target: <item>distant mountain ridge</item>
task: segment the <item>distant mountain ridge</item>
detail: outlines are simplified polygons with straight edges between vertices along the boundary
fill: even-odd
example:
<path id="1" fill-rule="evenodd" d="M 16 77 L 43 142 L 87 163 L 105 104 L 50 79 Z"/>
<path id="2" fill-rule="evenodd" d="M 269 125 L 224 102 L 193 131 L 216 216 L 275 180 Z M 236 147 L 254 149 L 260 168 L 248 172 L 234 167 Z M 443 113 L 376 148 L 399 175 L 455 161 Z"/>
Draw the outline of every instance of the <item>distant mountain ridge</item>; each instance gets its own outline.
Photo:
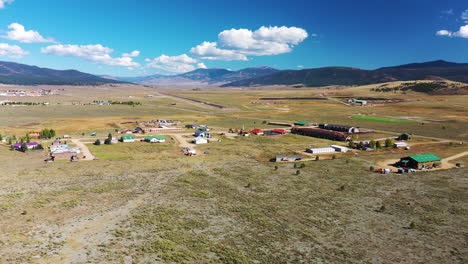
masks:
<path id="1" fill-rule="evenodd" d="M 298 84 L 312 87 L 316 87 L 332 85 L 363 85 L 387 82 L 396 81 L 423 80 L 447 80 L 468 83 L 468 63 L 454 63 L 440 60 L 422 63 L 415 63 L 389 67 L 380 68 L 375 70 L 368 70 L 346 67 L 329 67 L 298 70 L 292 70 L 282 71 L 264 76 L 236 81 L 222 85 L 222 87 L 256 86 L 261 85 L 296 85 Z"/>
<path id="2" fill-rule="evenodd" d="M 219 68 L 200 69 L 176 75 L 169 76 L 165 75 L 155 75 L 138 77 L 111 77 L 119 80 L 146 85 L 173 86 L 196 87 L 216 87 L 230 82 L 263 76 L 278 72 L 280 70 L 265 66 L 249 68 L 235 71 Z M 107 78 L 112 78 L 107 76 Z"/>
<path id="3" fill-rule="evenodd" d="M 102 78 L 91 74 L 85 73 L 75 70 L 56 70 L 12 62 L 6 62 L 0 61 L 0 83 L 6 84 L 27 85 L 97 85 L 109 83 L 122 83 L 122 81 Z"/>

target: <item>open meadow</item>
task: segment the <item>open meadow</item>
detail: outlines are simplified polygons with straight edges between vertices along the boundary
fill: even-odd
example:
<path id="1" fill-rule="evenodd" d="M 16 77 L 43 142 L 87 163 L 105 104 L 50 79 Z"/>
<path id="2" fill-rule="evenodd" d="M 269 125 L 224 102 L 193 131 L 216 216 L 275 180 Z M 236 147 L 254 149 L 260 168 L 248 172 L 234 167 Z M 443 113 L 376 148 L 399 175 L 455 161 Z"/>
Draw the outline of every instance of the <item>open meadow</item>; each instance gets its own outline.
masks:
<path id="1" fill-rule="evenodd" d="M 321 88 L 263 87 L 256 89 L 206 89 L 198 90 L 130 85 L 50 87 L 61 90 L 58 95 L 13 98 L 25 102 L 47 102 L 47 105 L 0 105 L 0 135 L 21 137 L 29 132 L 49 128 L 56 130 L 59 137 L 65 134 L 84 143 L 97 160 L 45 162 L 47 151 L 21 152 L 12 150 L 5 144 L 0 145 L 0 263 L 321 263 L 466 263 L 468 259 L 466 235 L 468 206 L 467 155 L 457 155 L 468 151 L 468 95 L 430 95 L 416 92 L 398 93 L 374 92 L 369 86 L 334 89 Z M 353 150 L 347 153 L 306 156 L 304 149 L 343 145 L 347 143 L 292 134 L 268 136 L 229 136 L 227 131 L 278 128 L 268 122 L 294 123 L 298 121 L 356 126 L 375 133 L 360 134 L 355 140 L 373 140 L 397 136 L 405 132 L 413 134 L 410 149 L 383 148 L 373 151 Z M 380 174 L 370 170 L 384 160 L 432 152 L 453 165 L 460 162 L 460 168 L 401 174 Z M 120 136 L 116 131 L 138 127 L 137 120 L 171 119 L 179 121 L 180 132 L 150 132 L 167 136 L 164 143 L 140 142 L 144 135 L 136 135 L 136 142 L 111 145 L 93 145 L 94 140 Z M 182 145 L 191 144 L 195 130 L 184 127 L 188 124 L 206 124 L 218 141 L 195 146 L 198 156 L 183 156 Z M 311 157 L 299 162 L 270 162 L 279 154 Z M 95 101 L 135 101 L 142 105 L 97 105 Z M 349 103 L 348 98 L 368 97 L 369 106 L 359 106 Z M 220 108 L 182 98 L 188 98 L 225 106 Z M 39 140 L 46 147 L 53 141 Z M 20 89 L 39 89 L 33 86 Z"/>

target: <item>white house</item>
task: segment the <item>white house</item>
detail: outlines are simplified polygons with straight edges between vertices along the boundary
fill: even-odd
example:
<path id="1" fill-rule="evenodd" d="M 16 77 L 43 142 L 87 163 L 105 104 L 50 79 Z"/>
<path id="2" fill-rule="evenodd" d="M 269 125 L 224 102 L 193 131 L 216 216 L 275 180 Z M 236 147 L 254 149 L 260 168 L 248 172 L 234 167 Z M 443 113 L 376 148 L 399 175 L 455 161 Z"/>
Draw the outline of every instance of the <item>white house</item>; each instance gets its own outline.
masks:
<path id="1" fill-rule="evenodd" d="M 336 150 L 334 151 L 340 152 L 344 152 L 344 153 L 350 150 L 347 147 L 338 145 L 331 145 L 330 147 L 334 148 Z"/>
<path id="2" fill-rule="evenodd" d="M 208 142 L 207 138 L 203 137 L 198 137 L 194 139 L 194 143 L 197 144 L 207 144 Z"/>
<path id="3" fill-rule="evenodd" d="M 395 142 L 393 146 L 395 148 L 403 147 L 407 147 L 409 145 L 405 142 Z"/>
<path id="4" fill-rule="evenodd" d="M 315 154 L 326 153 L 330 153 L 335 152 L 335 149 L 332 147 L 327 147 L 323 148 L 312 148 L 306 149 L 306 152 Z"/>

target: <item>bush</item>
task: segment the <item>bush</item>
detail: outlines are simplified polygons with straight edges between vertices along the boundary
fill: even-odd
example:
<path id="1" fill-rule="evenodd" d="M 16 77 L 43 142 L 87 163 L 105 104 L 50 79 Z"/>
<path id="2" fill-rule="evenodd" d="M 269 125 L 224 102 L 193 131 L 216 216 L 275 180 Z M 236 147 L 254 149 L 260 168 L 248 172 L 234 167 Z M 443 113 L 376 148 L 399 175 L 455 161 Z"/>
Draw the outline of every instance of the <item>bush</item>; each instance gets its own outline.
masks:
<path id="1" fill-rule="evenodd" d="M 296 173 L 294 174 L 299 175 L 300 174 L 300 170 L 296 170 Z"/>
<path id="2" fill-rule="evenodd" d="M 97 139 L 94 143 L 94 145 L 100 145 L 101 143 L 99 139 Z"/>
<path id="3" fill-rule="evenodd" d="M 319 160 L 319 156 L 316 156 L 315 160 L 318 161 Z"/>
<path id="4" fill-rule="evenodd" d="M 376 169 L 372 166 L 370 166 L 369 169 L 370 171 L 374 171 Z"/>

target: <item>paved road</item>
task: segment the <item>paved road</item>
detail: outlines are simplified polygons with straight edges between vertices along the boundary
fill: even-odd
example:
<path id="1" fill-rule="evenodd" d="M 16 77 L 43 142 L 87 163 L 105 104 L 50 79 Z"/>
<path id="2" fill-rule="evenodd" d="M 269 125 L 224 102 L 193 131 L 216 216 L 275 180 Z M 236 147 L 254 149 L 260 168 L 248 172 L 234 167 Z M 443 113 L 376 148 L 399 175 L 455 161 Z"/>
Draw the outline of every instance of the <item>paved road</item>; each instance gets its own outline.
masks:
<path id="1" fill-rule="evenodd" d="M 81 160 L 92 160 L 96 157 L 93 155 L 92 154 L 87 146 L 79 140 L 77 139 L 72 139 L 72 142 L 78 146 L 81 150 L 81 151 L 85 157 Z"/>

